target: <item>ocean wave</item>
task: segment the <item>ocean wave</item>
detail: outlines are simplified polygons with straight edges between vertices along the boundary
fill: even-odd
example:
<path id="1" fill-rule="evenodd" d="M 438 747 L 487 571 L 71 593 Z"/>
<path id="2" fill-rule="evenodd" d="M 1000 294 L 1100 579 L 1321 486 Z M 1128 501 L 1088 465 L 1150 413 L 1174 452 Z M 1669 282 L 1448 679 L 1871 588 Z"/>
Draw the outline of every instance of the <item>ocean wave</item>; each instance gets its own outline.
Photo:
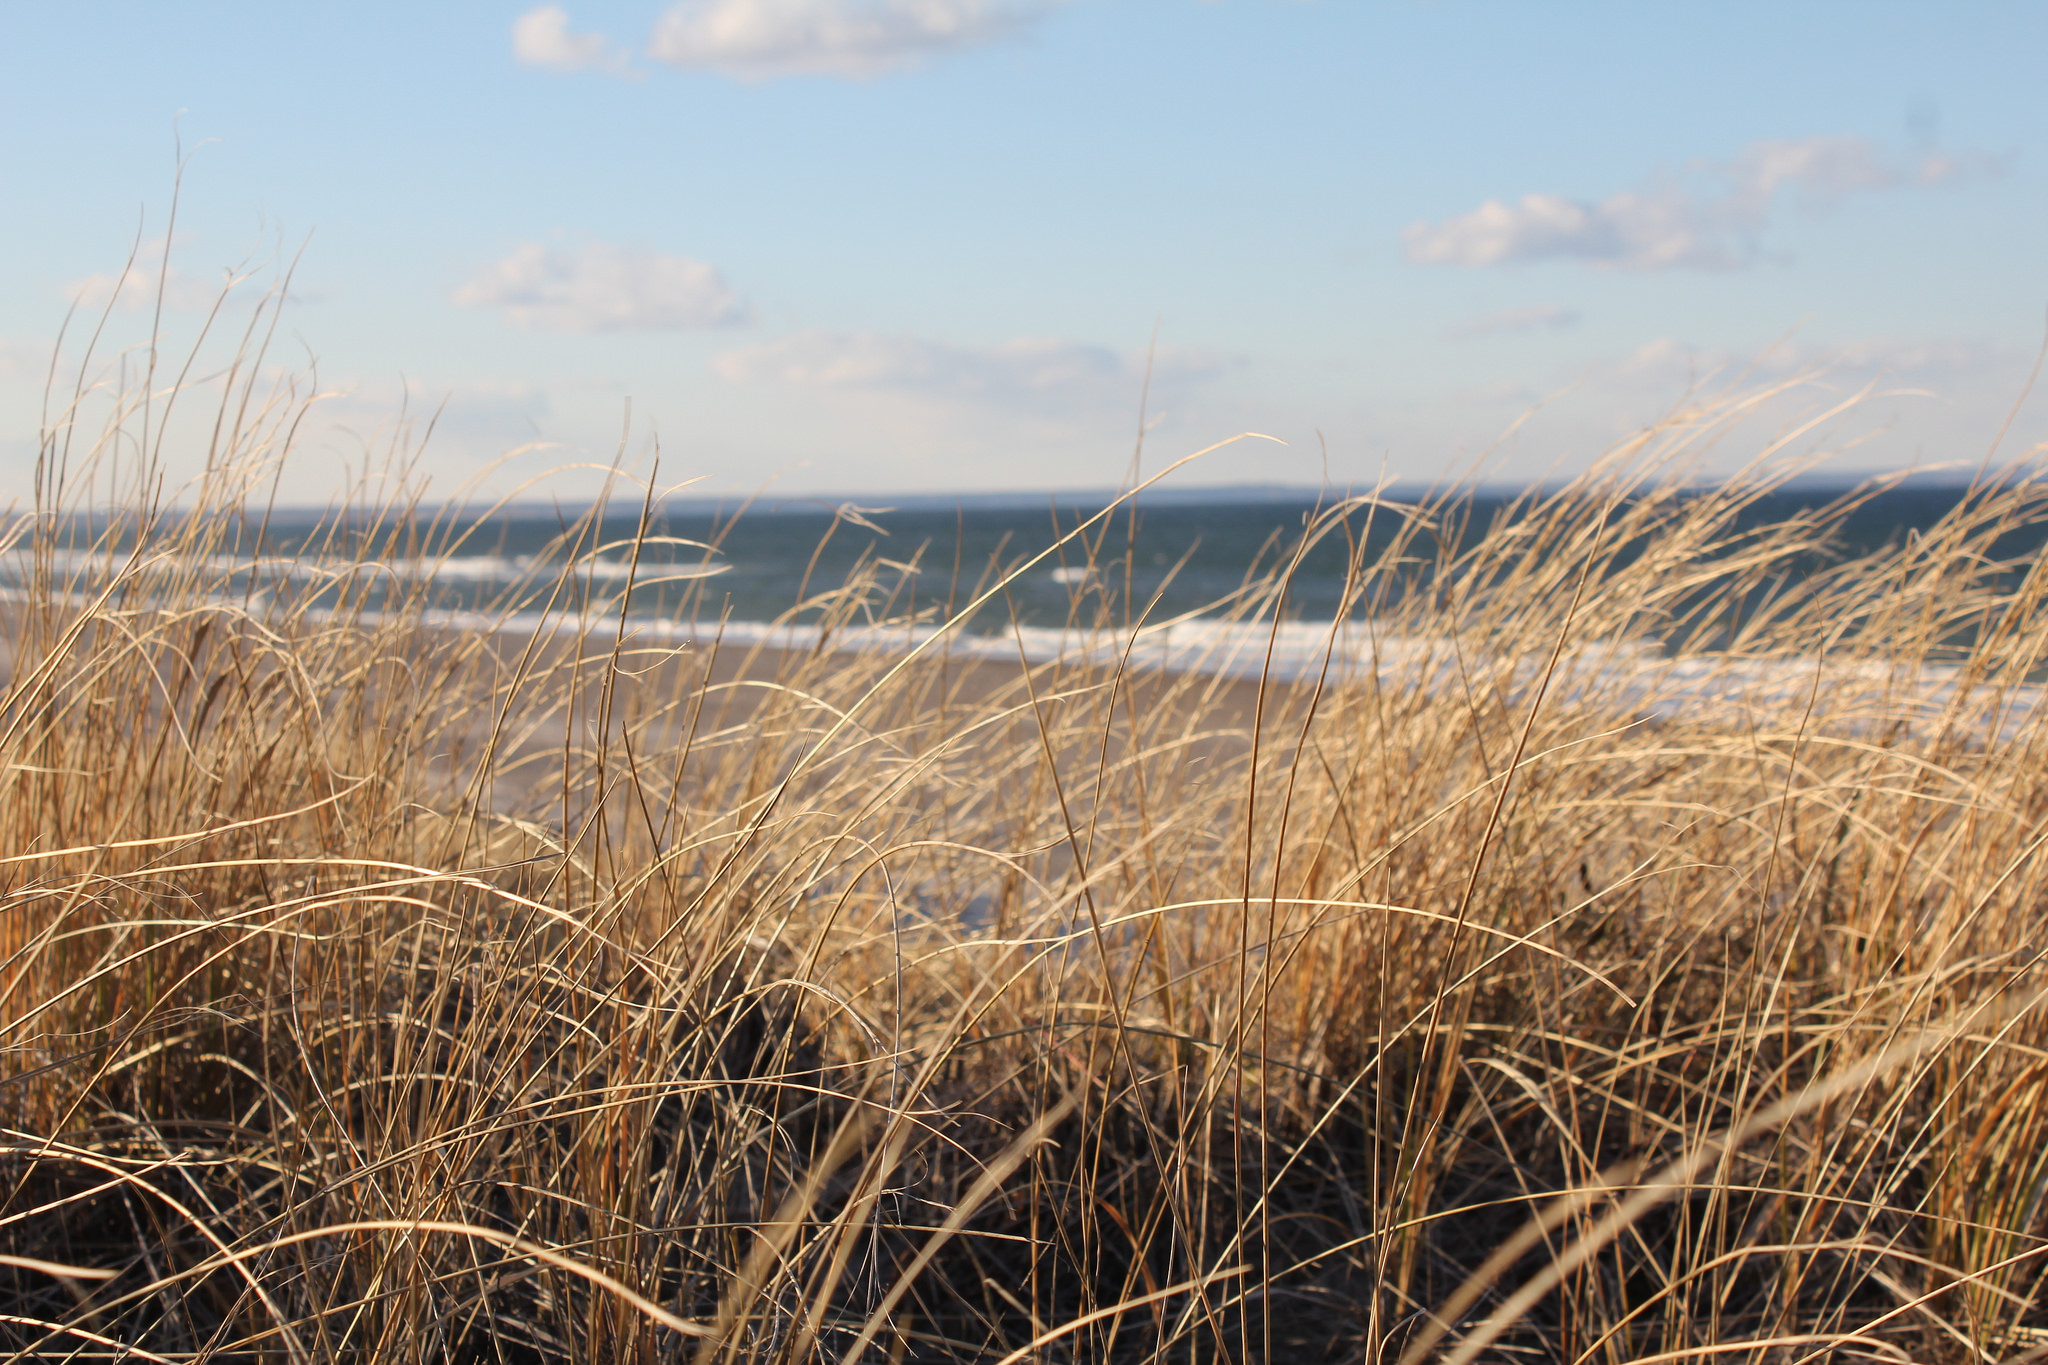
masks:
<path id="1" fill-rule="evenodd" d="M 1920 726 L 1960 712 L 1968 729 L 2010 734 L 2040 710 L 2044 689 L 2033 683 L 1984 686 L 1960 665 L 1856 655 L 1747 655 L 1711 652 L 1670 655 L 1651 640 L 1588 640 L 1557 651 L 1452 634 L 1389 635 L 1367 620 L 1249 620 L 1186 616 L 1128 631 L 1019 624 L 980 634 L 963 624 L 889 623 L 827 627 L 782 622 L 678 620 L 637 612 L 625 617 L 625 643 L 644 648 L 908 653 L 922 648 L 958 659 L 1013 664 L 1069 663 L 1282 684 L 1374 685 L 1395 692 L 1527 702 L 1540 686 L 1548 704 L 1581 706 L 1653 721 L 1714 708 L 1783 715 L 1809 707 L 1832 724 Z M 305 624 L 338 619 L 328 611 L 270 590 L 286 583 L 330 583 L 352 573 L 470 584 L 546 581 L 530 556 L 465 556 L 329 564 L 316 559 L 147 558 L 145 580 L 165 572 L 210 586 L 201 598 L 264 622 L 283 610 Z M 621 628 L 615 600 L 580 613 L 434 607 L 398 613 L 351 611 L 344 619 L 369 630 L 411 622 L 428 629 L 525 636 L 610 633 Z M 85 607 L 129 561 L 101 552 L 59 552 L 46 560 L 71 591 L 29 590 L 28 557 L 18 550 L 0 555 L 0 601 L 61 600 Z M 697 577 L 726 566 L 641 564 L 641 581 L 672 576 Z M 623 581 L 631 565 L 587 558 L 578 570 L 607 581 Z"/>
<path id="2" fill-rule="evenodd" d="M 1858 727 L 1932 724 L 1960 710 L 1967 728 L 2011 734 L 2039 711 L 2047 690 L 2036 684 L 1983 684 L 1971 670 L 1957 664 L 1816 655 L 1670 654 L 1650 641 L 1590 640 L 1557 651 L 1513 649 L 1455 636 L 1384 636 L 1364 622 L 1183 619 L 1131 632 L 1018 625 L 991 635 L 925 624 L 878 624 L 826 630 L 813 625 L 743 621 L 700 623 L 634 617 L 625 626 L 628 646 L 696 649 L 907 653 L 921 647 L 964 660 L 1033 665 L 1060 663 L 1209 676 L 1241 682 L 1365 684 L 1435 696 L 1466 695 L 1526 704 L 1541 687 L 1546 703 L 1621 712 L 1643 722 L 1674 719 L 1712 707 L 1781 717 L 1809 709 L 1830 723 Z M 524 612 L 495 617 L 452 613 L 430 618 L 429 624 L 510 634 L 616 629 L 616 617 L 603 623 Z"/>
<path id="3" fill-rule="evenodd" d="M 716 576 L 730 570 L 726 563 L 631 562 L 591 555 L 567 565 L 558 558 L 529 555 L 462 555 L 352 559 L 308 556 L 247 556 L 158 553 L 132 558 L 125 552 L 90 549 L 43 551 L 42 561 L 51 573 L 66 580 L 101 578 L 125 572 L 182 576 L 197 581 L 219 582 L 256 578 L 272 583 L 319 584 L 382 578 L 407 583 L 429 581 L 449 584 L 510 586 L 525 582 L 548 584 L 567 571 L 577 578 L 601 582 L 672 581 Z M 26 582 L 37 559 L 19 546 L 0 554 L 0 576 L 11 582 Z"/>

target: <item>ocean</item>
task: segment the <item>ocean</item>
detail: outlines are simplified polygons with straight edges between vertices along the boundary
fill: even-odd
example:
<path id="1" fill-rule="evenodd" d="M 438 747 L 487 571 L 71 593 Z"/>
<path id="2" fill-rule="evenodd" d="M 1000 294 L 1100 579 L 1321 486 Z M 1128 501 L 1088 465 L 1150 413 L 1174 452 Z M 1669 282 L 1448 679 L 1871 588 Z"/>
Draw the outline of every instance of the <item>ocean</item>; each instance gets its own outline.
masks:
<path id="1" fill-rule="evenodd" d="M 1446 667 L 1438 644 L 1375 633 L 1371 607 L 1354 603 L 1337 621 L 1353 556 L 1376 558 L 1422 498 L 1419 490 L 1389 490 L 1378 508 L 1358 508 L 1292 566 L 1279 610 L 1247 621 L 1230 609 L 1249 583 L 1275 568 L 1332 495 L 1271 487 L 1148 496 L 1071 535 L 1105 508 L 1110 495 L 919 498 L 884 504 L 802 499 L 752 503 L 672 502 L 648 514 L 622 505 L 595 519 L 578 509 L 509 508 L 478 519 L 353 513 L 317 520 L 287 512 L 252 518 L 204 557 L 218 591 L 261 607 L 382 614 L 402 595 L 440 624 L 518 632 L 558 629 L 605 615 L 647 646 L 813 646 L 909 648 L 943 632 L 949 649 L 980 657 L 1039 660 L 1085 653 L 1122 656 L 1138 666 L 1281 678 L 1373 667 L 1429 676 Z M 1805 562 L 1814 570 L 1926 532 L 1966 496 L 1964 487 L 1918 484 L 1871 494 Z M 1427 585 L 1431 564 L 1526 506 L 1513 492 L 1481 490 L 1441 507 L 1411 541 L 1395 592 Z M 1799 517 L 1843 495 L 1841 484 L 1782 487 L 1750 503 L 1731 528 L 1736 534 Z M 84 594 L 132 543 L 119 535 L 90 549 L 91 528 L 77 525 L 49 564 Z M 1813 670 L 1793 660 L 1750 665 L 1741 677 L 1713 669 L 1693 687 L 1798 688 Z M 1658 639 L 1598 641 L 1576 667 L 1593 671 L 1638 670 L 1660 653 Z M 2021 525 L 1999 541 L 1999 553 L 2031 555 L 2048 536 L 2048 525 Z M 968 620 L 955 619 L 966 605 L 1021 564 L 1043 555 Z M 18 547 L 0 566 L 19 585 L 29 565 Z"/>
<path id="2" fill-rule="evenodd" d="M 431 573 L 444 606 L 536 608 L 553 585 L 554 570 L 572 556 L 591 585 L 616 589 L 635 580 L 630 612 L 640 618 L 758 623 L 808 618 L 824 608 L 801 606 L 843 587 L 865 566 L 873 570 L 871 613 L 897 617 L 955 610 L 1002 571 L 1045 550 L 1106 506 L 1100 495 L 919 498 L 890 503 L 813 500 L 673 504 L 652 514 L 636 568 L 629 562 L 641 511 L 619 508 L 573 544 L 568 540 L 580 509 L 513 508 L 479 520 L 453 545 L 444 524 L 355 521 L 313 543 L 290 513 L 273 518 L 256 553 L 280 573 L 366 558 L 387 564 L 399 578 Z M 1154 497 L 1115 511 L 1088 534 L 1098 572 L 1089 574 L 1090 552 L 1076 539 L 1016 580 L 1003 595 L 1002 610 L 972 629 L 1005 630 L 1012 616 L 1028 625 L 1062 625 L 1091 585 L 1114 579 L 1116 594 L 1159 619 L 1203 611 L 1228 597 L 1290 546 L 1310 518 L 1340 495 L 1255 487 Z M 1814 562 L 1863 554 L 1931 528 L 1965 496 L 1960 486 L 1918 486 L 1882 490 L 1843 520 L 1827 551 Z M 1304 556 L 1291 573 L 1286 612 L 1297 620 L 1328 620 L 1339 607 L 1352 548 L 1335 534 Z M 1455 547 L 1496 520 L 1516 516 L 1517 494 L 1482 490 L 1453 503 L 1414 544 L 1420 556 Z M 1821 507 L 1846 490 L 1818 484 L 1775 491 L 1753 502 L 1732 529 L 1749 530 Z M 1421 491 L 1395 489 L 1379 511 L 1357 510 L 1348 519 L 1369 560 L 1394 537 L 1402 506 L 1421 500 Z M 2000 544 L 2001 553 L 2030 554 L 2048 538 L 2046 525 L 2018 528 Z"/>

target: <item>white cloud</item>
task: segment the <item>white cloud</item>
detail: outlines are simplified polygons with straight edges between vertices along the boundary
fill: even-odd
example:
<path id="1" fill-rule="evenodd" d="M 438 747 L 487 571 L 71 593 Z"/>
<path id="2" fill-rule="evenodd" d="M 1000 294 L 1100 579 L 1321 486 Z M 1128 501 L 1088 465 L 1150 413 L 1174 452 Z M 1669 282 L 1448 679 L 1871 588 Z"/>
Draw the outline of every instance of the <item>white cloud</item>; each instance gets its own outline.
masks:
<path id="1" fill-rule="evenodd" d="M 991 402 L 1013 406 L 1036 406 L 1049 402 L 1085 407 L 1104 400 L 1120 403 L 1133 400 L 1145 376 L 1146 357 L 1099 346 L 1033 337 L 992 345 L 967 345 L 866 333 L 841 333 L 813 330 L 726 353 L 714 360 L 714 370 L 729 382 L 890 391 L 955 402 Z M 1226 359 L 1197 352 L 1163 349 L 1152 358 L 1153 388 L 1209 378 L 1228 367 Z"/>
<path id="2" fill-rule="evenodd" d="M 1783 358 L 1767 358 L 1787 371 L 1816 367 L 1854 374 L 1883 375 L 1894 379 L 1928 381 L 1952 378 L 1975 378 L 2010 368 L 2024 357 L 2018 351 L 1979 340 L 1961 339 L 1908 339 L 1881 337 L 1851 340 L 1829 346 L 1789 347 Z"/>
<path id="3" fill-rule="evenodd" d="M 414 475 L 431 475 L 436 496 L 453 492 L 457 486 L 522 448 L 537 447 L 516 458 L 506 473 L 514 478 L 573 461 L 574 454 L 547 443 L 563 423 L 546 390 L 534 384 L 481 377 L 440 380 L 347 377 L 326 383 L 296 435 L 295 452 L 283 471 L 286 502 L 319 503 L 334 495 L 346 476 L 359 478 L 381 469 L 393 449 L 417 454 L 417 464 L 400 464 Z"/>
<path id="4" fill-rule="evenodd" d="M 1582 320 L 1582 315 L 1576 310 L 1557 304 L 1543 304 L 1504 310 L 1471 319 L 1450 329 L 1448 336 L 1454 340 L 1470 340 L 1494 335 L 1523 333 L 1544 328 L 1558 330 L 1574 326 Z"/>
<path id="5" fill-rule="evenodd" d="M 629 53 L 614 45 L 601 33 L 571 31 L 567 12 L 561 6 L 550 4 L 530 10 L 515 21 L 512 30 L 513 48 L 516 59 L 523 64 L 560 70 L 599 69 L 618 75 L 631 75 Z"/>
<path id="6" fill-rule="evenodd" d="M 1018 33 L 1051 12 L 1061 0 L 681 0 L 660 17 L 649 44 L 648 56 L 684 69 L 709 69 L 750 82 L 800 74 L 866 78 L 934 56 L 991 43 Z"/>
<path id="7" fill-rule="evenodd" d="M 1955 153 L 1931 153 L 1923 157 L 1913 169 L 1913 179 L 1921 185 L 1936 185 L 1992 178 L 2002 174 L 2011 158 L 1974 151 L 1964 151 Z"/>
<path id="8" fill-rule="evenodd" d="M 1470 213 L 1437 224 L 1415 223 L 1403 236 L 1408 258 L 1419 263 L 1482 266 L 1512 261 L 1566 258 L 1643 268 L 1678 265 L 1725 266 L 1736 263 L 1717 225 L 1702 232 L 1697 207 L 1683 195 L 1668 192 L 1654 197 L 1625 192 L 1593 206 L 1552 194 L 1528 194 L 1514 205 L 1491 199 Z"/>
<path id="9" fill-rule="evenodd" d="M 1733 197 L 1760 210 L 1781 187 L 1792 187 L 1818 200 L 1836 200 L 1856 191 L 1884 189 L 1901 182 L 1901 170 L 1881 160 L 1869 143 L 1855 138 L 1821 137 L 1797 141 L 1763 140 L 1746 147 L 1728 164 L 1715 168 L 1729 180 Z"/>
<path id="10" fill-rule="evenodd" d="M 1644 270 L 1681 267 L 1722 270 L 1747 264 L 1757 259 L 1756 240 L 1780 199 L 1791 196 L 1810 210 L 1828 209 L 1849 195 L 1915 184 L 1945 184 L 1998 172 L 1998 162 L 1980 154 L 1932 154 L 1911 165 L 1887 159 L 1863 139 L 1819 137 L 1797 141 L 1767 140 L 1751 144 L 1729 160 L 1690 162 L 1678 175 L 1646 189 L 1622 191 L 1594 204 L 1548 193 L 1529 193 L 1513 204 L 1491 199 L 1471 212 L 1435 223 L 1417 221 L 1402 234 L 1407 257 L 1417 263 L 1476 266 L 1549 259 L 1582 260 L 1609 267 Z"/>
<path id="11" fill-rule="evenodd" d="M 34 378 L 39 380 L 47 374 L 50 361 L 51 346 L 47 343 L 39 345 L 0 337 L 0 381 L 10 381 Z"/>
<path id="12" fill-rule="evenodd" d="M 1825 456 L 1824 472 L 1845 476 L 1879 469 L 1978 461 L 2024 385 L 2033 350 L 2022 337 L 1876 335 L 1802 338 L 1771 345 L 1701 344 L 1668 336 L 1594 360 L 1560 358 L 1544 371 L 1506 377 L 1528 382 L 1491 384 L 1441 396 L 1418 394 L 1381 419 L 1398 426 L 1388 445 L 1411 472 L 1429 471 L 1420 453 L 1447 447 L 1489 451 L 1483 476 L 1511 483 L 1583 469 L 1592 456 L 1681 413 L 1734 412 L 1721 404 L 1739 399 L 1744 414 L 1735 429 L 1699 447 L 1689 474 L 1704 478 L 1731 472 L 1779 440 L 1781 457 L 1796 461 Z M 2003 449 L 2016 456 L 2041 440 L 2042 421 L 2023 413 Z"/>
<path id="13" fill-rule="evenodd" d="M 578 333 L 718 327 L 743 323 L 749 319 L 749 309 L 716 268 L 703 262 L 634 247 L 593 242 L 572 251 L 548 248 L 538 243 L 522 244 L 459 288 L 452 297 L 459 306 L 500 308 L 513 324 L 530 329 Z"/>
<path id="14" fill-rule="evenodd" d="M 1674 386 L 1688 379 L 1713 377 L 1730 381 L 1742 374 L 1761 381 L 1807 374 L 1857 381 L 1880 377 L 1899 383 L 1924 383 L 1973 378 L 2005 371 L 2021 357 L 2010 348 L 1979 340 L 1950 338 L 1920 339 L 1869 336 L 1830 343 L 1782 343 L 1751 353 L 1713 347 L 1696 347 L 1671 338 L 1658 338 L 1636 349 L 1615 367 L 1617 375 L 1659 386 Z"/>
<path id="15" fill-rule="evenodd" d="M 193 311 L 207 309 L 217 302 L 228 281 L 211 284 L 173 265 L 165 268 L 166 243 L 161 239 L 145 242 L 122 272 L 97 272 L 67 284 L 64 288 L 65 297 L 84 312 L 104 310 L 111 301 L 119 311 L 135 312 L 156 307 L 160 287 L 165 308 Z"/>
<path id="16" fill-rule="evenodd" d="M 1582 428 L 1586 440 L 1602 442 L 1667 416 L 1688 394 L 1712 399 L 1785 383 L 1787 390 L 1767 405 L 1774 423 L 1802 419 L 1872 386 L 1857 420 L 1867 431 L 1908 414 L 1940 410 L 1992 415 L 1991 426 L 2020 389 L 2031 355 L 2020 347 L 1983 338 L 1912 338 L 1873 336 L 1824 342 L 1790 341 L 1757 348 L 1697 345 L 1667 335 L 1594 363 L 1566 362 L 1533 383 L 1505 379 L 1457 390 L 1445 411 L 1484 412 L 1506 417 L 1543 407 L 1546 422 L 1563 420 L 1561 431 Z M 1912 453 L 1901 426 L 1880 464 Z M 1566 442 L 1558 449 L 1570 459 L 1582 457 Z"/>
<path id="17" fill-rule="evenodd" d="M 382 426 L 402 420 L 422 423 L 437 418 L 439 427 L 490 428 L 494 434 L 518 434 L 552 411 L 547 393 L 535 384 L 486 378 L 436 384 L 407 378 L 396 380 L 350 380 L 324 388 L 314 409 L 328 419 L 358 428 Z"/>

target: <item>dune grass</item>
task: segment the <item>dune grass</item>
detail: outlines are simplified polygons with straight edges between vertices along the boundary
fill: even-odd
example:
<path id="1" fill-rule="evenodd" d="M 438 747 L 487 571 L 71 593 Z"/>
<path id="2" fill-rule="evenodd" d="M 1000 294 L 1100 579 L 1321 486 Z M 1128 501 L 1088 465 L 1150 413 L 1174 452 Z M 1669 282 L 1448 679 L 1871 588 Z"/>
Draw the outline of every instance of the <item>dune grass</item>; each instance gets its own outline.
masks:
<path id="1" fill-rule="evenodd" d="M 1743 416 L 1743 400 L 1686 409 L 1496 525 L 1443 535 L 1460 504 L 1333 501 L 1301 537 L 1352 539 L 1349 625 L 1331 635 L 1331 664 L 1250 683 L 1124 666 L 1115 648 L 1009 668 L 950 643 L 743 652 L 718 644 L 715 578 L 698 587 L 695 646 L 636 640 L 627 584 L 576 572 L 599 550 L 597 514 L 572 522 L 534 574 L 556 628 L 533 636 L 450 625 L 428 580 L 379 567 L 452 552 L 467 523 L 396 496 L 339 509 L 315 539 L 325 578 L 239 569 L 292 407 L 236 402 L 229 391 L 212 469 L 177 515 L 162 513 L 133 402 L 96 436 L 51 435 L 39 508 L 15 526 L 0 753 L 0 1333 L 7 1359 L 489 1361 L 2016 1360 L 2047 1354 L 2048 1054 L 2042 569 L 1999 559 L 2009 534 L 2048 518 L 2048 484 L 1988 478 L 1937 527 L 1868 557 L 1828 560 L 1827 537 L 1855 499 L 1756 531 L 1736 522 L 1778 473 L 1686 492 L 1685 461 Z M 1147 612 L 1119 590 L 1123 512 L 1071 531 L 1075 624 L 1127 644 Z M 900 569 L 874 563 L 809 604 L 834 629 L 907 611 Z M 939 572 L 930 553 L 961 631 L 1000 625 L 1007 562 Z M 1294 546 L 1280 546 L 1220 611 L 1254 633 L 1283 618 Z"/>

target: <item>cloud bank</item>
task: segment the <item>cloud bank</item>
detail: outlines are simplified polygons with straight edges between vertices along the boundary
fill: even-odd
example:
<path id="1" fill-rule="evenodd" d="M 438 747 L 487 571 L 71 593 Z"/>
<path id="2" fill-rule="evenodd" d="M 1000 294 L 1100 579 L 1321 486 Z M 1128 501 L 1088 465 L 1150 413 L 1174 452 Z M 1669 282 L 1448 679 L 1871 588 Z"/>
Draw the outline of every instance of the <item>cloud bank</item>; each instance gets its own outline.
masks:
<path id="1" fill-rule="evenodd" d="M 514 325 L 528 329 L 583 334 L 608 332 L 713 328 L 748 322 L 751 311 L 716 268 L 706 263 L 642 248 L 592 242 L 572 251 L 548 248 L 538 243 L 522 244 L 457 289 L 452 299 L 459 306 L 497 308 Z"/>
<path id="2" fill-rule="evenodd" d="M 1471 212 L 1439 222 L 1416 221 L 1402 235 L 1407 258 L 1418 263 L 1473 267 L 1542 260 L 1575 260 L 1618 269 L 1730 269 L 1753 263 L 1758 257 L 1757 240 L 1777 206 L 1788 199 L 1811 211 L 1830 208 L 1852 195 L 1912 185 L 1940 185 L 1997 172 L 1997 162 L 1980 154 L 1931 154 L 1912 164 L 1895 163 L 1862 138 L 1819 137 L 1796 141 L 1760 140 L 1728 160 L 1690 162 L 1679 175 L 1648 188 L 1623 191 L 1593 204 L 1552 193 L 1530 193 L 1514 203 L 1490 199 Z"/>
<path id="3" fill-rule="evenodd" d="M 2030 355 L 2020 348 L 1983 338 L 1957 337 L 1916 338 L 1878 335 L 1824 342 L 1784 341 L 1756 349 L 1696 344 L 1671 336 L 1659 337 L 1587 367 L 1577 361 L 1552 373 L 1535 386 L 1512 380 L 1462 390 L 1457 401 L 1472 408 L 1528 408 L 1537 403 L 1544 390 L 1572 393 L 1571 403 L 1604 421 L 1628 426 L 1657 418 L 1689 392 L 1712 394 L 1797 380 L 1793 396 L 1822 394 L 1830 405 L 1864 384 L 1876 385 L 1872 398 L 1913 396 L 1972 402 L 1987 395 L 2002 395 L 2023 376 Z"/>
<path id="4" fill-rule="evenodd" d="M 1881 377 L 1899 384 L 1936 384 L 2008 372 L 2025 357 L 2011 347 L 1971 338 L 1908 338 L 1875 336 L 1824 343 L 1787 342 L 1749 353 L 1719 347 L 1696 347 L 1673 338 L 1658 338 L 1637 348 L 1612 368 L 1613 378 L 1667 392 L 1709 376 L 1726 382 L 1741 376 L 1760 382 L 1806 375 L 1860 383 Z"/>
<path id="5" fill-rule="evenodd" d="M 864 79 L 912 65 L 926 58 L 993 43 L 1019 33 L 1050 13 L 1060 0 L 684 0 L 670 8 L 657 23 L 647 50 L 650 57 L 679 68 L 709 70 L 750 82 L 805 74 Z"/>
<path id="6" fill-rule="evenodd" d="M 727 353 L 714 360 L 714 371 L 731 383 L 766 383 L 815 388 L 882 390 L 940 400 L 1032 407 L 1047 403 L 1134 402 L 1145 373 L 1146 358 L 1105 347 L 1046 338 L 1025 338 L 992 345 L 959 344 L 907 337 L 811 330 Z M 1196 352 L 1163 350 L 1153 358 L 1153 387 L 1208 378 L 1228 367 L 1224 359 Z"/>

